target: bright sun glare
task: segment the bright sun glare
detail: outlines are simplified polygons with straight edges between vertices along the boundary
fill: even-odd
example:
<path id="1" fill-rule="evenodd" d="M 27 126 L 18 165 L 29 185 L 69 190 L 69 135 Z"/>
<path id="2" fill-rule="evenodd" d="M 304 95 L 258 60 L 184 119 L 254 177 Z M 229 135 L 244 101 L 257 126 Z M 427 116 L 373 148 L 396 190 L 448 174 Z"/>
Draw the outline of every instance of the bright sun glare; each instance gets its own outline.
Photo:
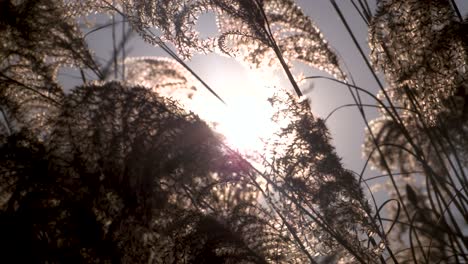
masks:
<path id="1" fill-rule="evenodd" d="M 248 98 L 237 98 L 237 100 L 233 101 L 226 107 L 226 111 L 220 113 L 217 130 L 226 137 L 227 142 L 235 148 L 241 151 L 254 151 L 262 149 L 262 141 L 268 138 L 274 129 L 274 125 L 271 119 L 272 112 L 270 105 L 262 103 L 259 99 L 258 101 Z"/>
<path id="2" fill-rule="evenodd" d="M 226 87 L 220 92 L 227 104 L 225 105 L 213 99 L 213 96 L 204 94 L 193 98 L 192 110 L 202 118 L 210 122 L 215 123 L 214 129 L 225 137 L 228 145 L 237 150 L 244 153 L 249 153 L 262 150 L 264 141 L 273 135 L 276 126 L 271 119 L 274 112 L 272 106 L 267 100 L 272 95 L 275 78 L 263 78 L 254 72 L 248 72 L 246 76 L 241 76 L 239 82 L 232 85 L 236 87 Z"/>

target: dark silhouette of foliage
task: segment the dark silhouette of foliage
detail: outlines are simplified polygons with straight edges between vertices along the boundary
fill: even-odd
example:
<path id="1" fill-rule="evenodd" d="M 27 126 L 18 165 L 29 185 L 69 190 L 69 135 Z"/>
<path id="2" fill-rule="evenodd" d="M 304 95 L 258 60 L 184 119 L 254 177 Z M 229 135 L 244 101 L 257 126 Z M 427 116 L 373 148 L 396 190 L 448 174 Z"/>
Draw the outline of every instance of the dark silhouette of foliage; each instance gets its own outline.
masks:
<path id="1" fill-rule="evenodd" d="M 241 173 L 222 151 L 219 140 L 202 121 L 192 114 L 185 114 L 175 103 L 160 97 L 142 87 L 128 88 L 117 82 L 78 88 L 66 97 L 58 117 L 53 122 L 53 130 L 49 138 L 42 143 L 25 130 L 10 136 L 2 147 L 2 234 L 2 249 L 12 259 L 27 262 L 99 262 L 166 263 L 170 262 L 207 263 L 262 263 L 271 258 L 268 240 L 274 242 L 278 237 L 268 237 L 268 214 L 259 214 L 253 190 L 234 173 Z"/>

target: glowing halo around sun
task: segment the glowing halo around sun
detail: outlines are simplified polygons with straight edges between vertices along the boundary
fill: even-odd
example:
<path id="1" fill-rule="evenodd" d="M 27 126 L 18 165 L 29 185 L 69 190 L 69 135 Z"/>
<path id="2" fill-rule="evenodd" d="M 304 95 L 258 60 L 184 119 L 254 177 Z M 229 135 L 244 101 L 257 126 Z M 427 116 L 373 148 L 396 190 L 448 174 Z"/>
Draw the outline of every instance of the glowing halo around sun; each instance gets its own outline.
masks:
<path id="1" fill-rule="evenodd" d="M 270 134 L 274 131 L 275 125 L 271 120 L 272 111 L 271 106 L 259 102 L 249 98 L 244 98 L 244 100 L 233 101 L 226 107 L 226 111 L 220 114 L 218 124 L 214 129 L 223 135 L 224 135 L 228 144 L 234 148 L 242 152 L 249 151 L 258 151 L 262 149 L 263 145 L 263 141 L 268 139 L 271 135 Z"/>
<path id="2" fill-rule="evenodd" d="M 175 61 L 167 58 L 159 57 L 139 57 L 137 58 L 127 58 L 125 62 L 127 69 L 126 74 L 127 82 L 145 86 L 151 88 L 160 95 L 171 98 L 179 103 L 183 108 L 196 114 L 210 125 L 215 131 L 223 136 L 227 144 L 233 149 L 245 154 L 251 154 L 263 150 L 265 141 L 272 137 L 277 130 L 279 125 L 274 123 L 271 119 L 275 111 L 268 100 L 277 90 L 276 86 L 279 82 L 278 78 L 272 75 L 274 71 L 262 72 L 244 67 L 238 64 L 224 61 L 212 61 L 213 65 L 205 65 L 209 74 L 205 79 L 216 92 L 222 97 L 226 104 L 224 104 L 199 83 L 189 72 Z"/>
<path id="3" fill-rule="evenodd" d="M 212 124 L 215 131 L 223 135 L 225 141 L 231 148 L 245 154 L 263 150 L 264 141 L 269 139 L 277 129 L 277 125 L 271 120 L 274 110 L 268 100 L 272 95 L 274 91 L 272 84 L 273 78 L 266 79 L 260 77 L 254 73 L 250 73 L 243 77 L 243 84 L 233 84 L 234 87 L 228 87 L 220 92 L 226 102 L 226 105 L 214 100 L 212 95 L 203 94 L 193 97 L 189 108 L 203 119 Z"/>

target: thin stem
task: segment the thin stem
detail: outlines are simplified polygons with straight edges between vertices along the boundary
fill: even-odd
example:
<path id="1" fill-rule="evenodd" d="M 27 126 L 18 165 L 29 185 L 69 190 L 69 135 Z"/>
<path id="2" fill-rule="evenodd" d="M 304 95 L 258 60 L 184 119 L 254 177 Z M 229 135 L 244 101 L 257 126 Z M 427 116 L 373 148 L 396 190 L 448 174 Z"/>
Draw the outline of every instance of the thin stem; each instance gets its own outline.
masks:
<path id="1" fill-rule="evenodd" d="M 457 4 L 456 4 L 455 0 L 450 0 L 453 8 L 454 9 L 456 14 L 459 19 L 460 22 L 463 21 L 463 18 Z"/>
<path id="2" fill-rule="evenodd" d="M 24 84 L 18 81 L 13 79 L 6 75 L 0 72 L 0 76 L 15 84 L 33 92 L 34 93 L 38 94 L 39 96 L 44 98 L 44 99 L 48 100 L 52 103 L 57 106 L 60 106 L 61 104 L 60 102 L 44 94 L 39 91 Z"/>
<path id="3" fill-rule="evenodd" d="M 5 120 L 6 127 L 8 131 L 8 135 L 11 135 L 12 133 L 12 127 L 10 123 L 9 119 L 6 114 L 2 106 L 0 104 L 0 111 L 2 114 L 4 122 Z"/>
<path id="4" fill-rule="evenodd" d="M 351 2 L 353 6 L 360 16 L 366 25 L 369 26 L 369 22 L 367 18 L 367 15 L 362 12 L 367 12 L 365 10 L 361 11 L 357 5 L 356 4 L 354 0 L 351 0 Z"/>
<path id="5" fill-rule="evenodd" d="M 126 81 L 126 68 L 125 68 L 126 52 L 125 45 L 122 49 L 122 80 Z M 127 42 L 126 25 L 126 23 L 124 17 L 122 16 L 123 21 L 122 26 L 122 40 L 125 44 Z"/>
<path id="6" fill-rule="evenodd" d="M 255 0 L 257 6 L 262 15 L 266 25 L 266 30 L 265 30 L 270 41 L 270 45 L 271 45 L 276 55 L 279 60 L 281 65 L 298 97 L 300 98 L 304 95 L 303 94 L 293 76 L 288 66 L 283 57 L 282 52 L 276 42 L 272 33 L 270 26 L 270 24 L 262 5 L 259 1 L 260 0 Z"/>
<path id="7" fill-rule="evenodd" d="M 113 54 L 113 60 L 114 68 L 113 66 L 114 74 L 114 79 L 117 79 L 118 77 L 118 55 L 116 39 L 115 24 L 115 15 L 113 12 L 112 17 L 112 36 Z"/>
<path id="8" fill-rule="evenodd" d="M 118 56 L 121 50 L 125 48 L 126 42 L 129 40 L 125 38 L 121 40 L 118 47 L 115 47 L 114 51 L 113 52 L 113 56 L 112 60 L 109 60 L 107 64 L 104 68 L 102 72 L 102 76 L 100 78 L 101 80 L 105 80 L 109 74 L 110 69 L 112 68 L 112 64 L 116 65 Z M 126 32 L 125 36 L 126 35 L 130 34 L 132 30 L 130 27 Z M 117 66 L 115 66 L 114 69 L 114 75 L 116 74 L 115 71 L 117 70 Z"/>
<path id="9" fill-rule="evenodd" d="M 335 112 L 344 108 L 356 106 L 354 107 L 365 107 L 381 109 L 381 107 L 376 105 L 364 104 L 358 104 L 354 103 L 352 104 L 345 104 L 338 107 L 337 107 L 330 112 L 324 119 L 325 123 Z M 397 108 L 395 109 L 413 111 L 410 109 L 408 109 L 404 107 L 395 107 Z"/>

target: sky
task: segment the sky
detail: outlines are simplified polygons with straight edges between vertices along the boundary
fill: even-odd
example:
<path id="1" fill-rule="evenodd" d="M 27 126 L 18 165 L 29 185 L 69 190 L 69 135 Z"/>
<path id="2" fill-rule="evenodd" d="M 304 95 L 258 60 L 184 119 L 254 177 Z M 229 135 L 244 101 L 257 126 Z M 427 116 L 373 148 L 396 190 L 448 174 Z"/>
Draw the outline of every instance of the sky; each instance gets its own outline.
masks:
<path id="1" fill-rule="evenodd" d="M 298 4 L 320 29 L 331 46 L 349 70 L 357 85 L 375 94 L 379 91 L 376 83 L 359 54 L 344 26 L 330 2 L 326 0 L 297 0 Z M 263 82 L 251 74 L 253 72 L 231 58 L 211 54 L 209 55 L 198 55 L 186 63 L 223 98 L 229 98 L 228 104 L 244 103 L 256 95 L 253 95 L 260 92 L 252 89 Z M 326 121 L 332 137 L 332 143 L 336 148 L 338 154 L 342 159 L 345 168 L 360 173 L 365 163 L 361 153 L 361 146 L 363 142 L 365 122 L 355 107 L 349 107 L 336 112 Z M 317 117 L 325 118 L 335 108 L 345 104 L 354 103 L 346 87 L 326 80 L 315 80 L 307 82 L 306 86 L 311 85 L 314 87 L 309 95 L 313 114 Z M 353 8 L 350 1 L 337 1 L 365 53 L 370 54 L 367 45 L 367 27 Z M 112 51 L 111 32 L 109 28 L 87 36 L 88 43 L 95 54 L 105 59 L 110 57 Z M 134 36 L 127 47 L 127 56 L 131 57 L 146 56 L 167 56 L 160 48 L 151 46 L 143 42 L 138 36 Z M 200 18 L 198 26 L 202 36 L 210 36 L 216 32 L 216 28 L 214 18 L 208 14 Z M 327 76 L 326 73 L 299 65 L 300 70 L 304 71 L 304 76 L 319 75 Z M 278 72 L 276 77 L 279 81 L 279 86 L 291 86 L 285 80 L 283 72 Z M 378 115 L 374 109 L 367 109 L 368 120 L 374 119 Z M 457 1 L 462 12 L 468 10 L 468 1 Z M 67 79 L 66 85 L 72 87 L 80 82 Z M 208 94 L 206 96 L 212 97 L 206 104 L 218 104 L 215 98 Z M 245 108 L 245 115 L 253 115 L 256 110 Z M 363 96 L 364 103 L 376 104 L 368 97 Z M 376 175 L 377 171 L 367 171 L 365 175 L 369 177 Z M 100 23 L 103 17 L 97 17 L 96 22 Z M 372 10 L 376 5 L 371 3 Z M 121 32 L 117 32 L 118 38 Z"/>

